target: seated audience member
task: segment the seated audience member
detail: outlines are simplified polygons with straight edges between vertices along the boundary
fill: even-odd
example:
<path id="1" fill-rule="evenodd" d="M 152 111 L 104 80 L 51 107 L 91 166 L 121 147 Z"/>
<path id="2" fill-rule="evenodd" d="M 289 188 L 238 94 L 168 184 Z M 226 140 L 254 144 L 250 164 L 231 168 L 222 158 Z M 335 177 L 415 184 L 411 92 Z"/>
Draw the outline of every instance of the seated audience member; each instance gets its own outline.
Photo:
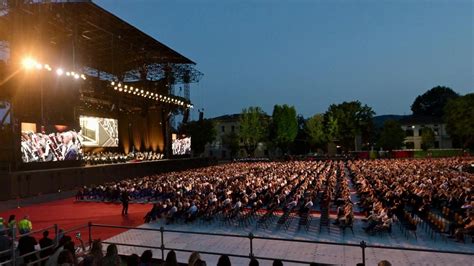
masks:
<path id="1" fill-rule="evenodd" d="M 461 228 L 458 228 L 455 233 L 456 241 L 459 242 L 464 242 L 464 236 L 467 235 L 473 235 L 474 233 L 474 213 L 471 213 L 470 216 L 463 221 L 465 225 Z"/>
<path id="2" fill-rule="evenodd" d="M 197 259 L 195 263 L 192 265 L 197 266 L 207 266 L 206 262 L 205 261 L 201 259 Z"/>
<path id="3" fill-rule="evenodd" d="M 152 209 L 145 215 L 144 220 L 145 223 L 150 223 L 151 221 L 155 221 L 157 219 L 159 212 L 159 208 L 157 203 L 154 203 Z"/>
<path id="4" fill-rule="evenodd" d="M 43 258 L 47 257 L 53 254 L 54 250 L 54 241 L 50 238 L 49 237 L 49 232 L 50 231 L 47 230 L 43 231 L 43 238 L 42 238 L 38 241 L 41 249 L 45 249 L 40 252 L 40 257 Z"/>
<path id="5" fill-rule="evenodd" d="M 198 212 L 198 208 L 194 202 L 193 202 L 191 206 L 189 208 L 186 213 L 186 217 L 185 222 L 189 222 L 194 220 L 196 217 Z"/>
<path id="6" fill-rule="evenodd" d="M 140 258 L 140 266 L 150 266 L 152 265 L 153 255 L 151 250 L 145 250 L 142 254 Z"/>
<path id="7" fill-rule="evenodd" d="M 274 260 L 272 265 L 275 266 L 283 266 L 283 264 L 281 260 L 277 259 Z"/>
<path id="8" fill-rule="evenodd" d="M 35 246 L 38 244 L 35 238 L 29 235 L 23 235 L 19 240 L 18 245 L 19 255 L 22 256 L 31 252 L 35 251 Z M 38 258 L 35 252 L 34 254 L 28 255 L 23 258 L 24 263 L 27 263 L 35 261 L 38 259 Z"/>
<path id="9" fill-rule="evenodd" d="M 83 261 L 78 265 L 82 266 L 99 266 L 100 264 L 96 262 L 94 257 L 93 256 L 89 254 L 89 255 L 84 256 L 84 257 Z"/>
<path id="10" fill-rule="evenodd" d="M 133 253 L 135 254 L 130 255 L 127 260 L 127 266 L 138 266 L 140 263 L 140 258 L 137 254 Z"/>
<path id="11" fill-rule="evenodd" d="M 377 265 L 378 266 L 390 266 L 392 265 L 389 261 L 385 260 L 380 261 Z"/>
<path id="12" fill-rule="evenodd" d="M 252 258 L 249 263 L 249 266 L 259 266 L 259 263 L 256 259 Z"/>
<path id="13" fill-rule="evenodd" d="M 5 231 L 0 231 L 0 252 L 4 251 L 11 250 L 12 241 L 11 240 L 6 234 Z M 2 254 L 0 254 L 0 263 L 6 261 L 10 259 L 11 255 L 11 254 L 9 251 L 8 253 Z"/>
<path id="14" fill-rule="evenodd" d="M 14 215 L 10 215 L 7 225 L 9 230 L 8 233 L 9 236 L 12 237 L 12 231 L 13 233 L 16 229 L 17 225 L 16 220 L 16 216 Z"/>
<path id="15" fill-rule="evenodd" d="M 69 250 L 68 249 L 64 249 L 59 253 L 57 261 L 55 265 L 62 266 L 73 266 L 77 265 L 75 262 L 74 254 Z"/>
<path id="16" fill-rule="evenodd" d="M 305 201 L 304 206 L 303 204 L 299 211 L 300 214 L 304 214 L 309 212 L 313 207 L 314 204 L 312 198 L 307 198 Z"/>
<path id="17" fill-rule="evenodd" d="M 339 225 L 340 223 L 340 218 L 341 220 L 344 216 L 344 206 L 340 205 L 339 205 L 336 212 L 337 216 L 336 221 L 332 224 Z"/>
<path id="18" fill-rule="evenodd" d="M 166 259 L 163 265 L 166 266 L 178 266 L 178 264 L 175 251 L 171 250 L 167 253 Z"/>
<path id="19" fill-rule="evenodd" d="M 188 260 L 188 266 L 194 266 L 196 261 L 200 259 L 201 258 L 199 253 L 195 251 L 196 252 L 192 252 Z"/>
<path id="20" fill-rule="evenodd" d="M 121 262 L 120 256 L 118 254 L 118 250 L 116 245 L 115 244 L 111 244 L 107 247 L 107 251 L 105 256 L 103 257 L 102 262 L 102 266 L 120 266 Z"/>
<path id="21" fill-rule="evenodd" d="M 71 237 L 69 236 L 64 235 L 62 238 L 60 238 L 58 245 L 55 249 L 53 253 L 46 262 L 45 266 L 53 266 L 57 265 L 58 258 L 60 253 L 64 250 L 64 245 L 67 243 L 72 241 Z"/>
<path id="22" fill-rule="evenodd" d="M 178 210 L 177 206 L 173 204 L 173 205 L 169 211 L 168 210 L 168 214 L 166 220 L 166 224 L 168 224 L 173 223 L 177 215 Z"/>
<path id="23" fill-rule="evenodd" d="M 226 255 L 221 255 L 218 260 L 217 266 L 231 266 L 231 262 L 228 256 Z"/>
<path id="24" fill-rule="evenodd" d="M 103 255 L 103 248 L 102 243 L 100 239 L 92 241 L 92 245 L 89 254 L 94 258 L 94 262 L 98 264 L 98 265 L 101 263 L 104 256 Z"/>
<path id="25" fill-rule="evenodd" d="M 66 249 L 68 251 L 72 254 L 73 262 L 74 264 L 72 265 L 77 265 L 78 263 L 78 259 L 76 255 L 76 250 L 75 245 L 73 241 L 69 241 L 65 243 L 64 246 L 63 253 Z M 59 258 L 58 259 L 59 261 Z"/>

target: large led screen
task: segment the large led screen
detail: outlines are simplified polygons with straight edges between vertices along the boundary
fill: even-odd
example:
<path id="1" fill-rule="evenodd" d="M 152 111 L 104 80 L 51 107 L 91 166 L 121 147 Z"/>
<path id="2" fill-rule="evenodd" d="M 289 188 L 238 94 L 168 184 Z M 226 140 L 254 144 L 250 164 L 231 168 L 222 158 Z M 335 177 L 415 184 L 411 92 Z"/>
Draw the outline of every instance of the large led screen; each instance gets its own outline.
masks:
<path id="1" fill-rule="evenodd" d="M 191 154 L 191 137 L 186 137 L 184 138 L 179 138 L 173 139 L 172 144 L 172 149 L 173 155 L 184 155 Z"/>
<path id="2" fill-rule="evenodd" d="M 80 160 L 82 157 L 81 141 L 82 141 L 80 134 L 73 130 L 70 130 L 67 126 L 59 125 L 52 126 L 45 130 L 45 127 L 37 127 L 37 124 L 33 123 L 21 123 L 21 150 L 22 160 L 24 163 L 39 162 L 43 162 Z"/>
<path id="3" fill-rule="evenodd" d="M 80 116 L 80 120 L 81 134 L 83 138 L 83 145 L 86 147 L 118 147 L 118 120 L 116 119 L 95 117 Z"/>

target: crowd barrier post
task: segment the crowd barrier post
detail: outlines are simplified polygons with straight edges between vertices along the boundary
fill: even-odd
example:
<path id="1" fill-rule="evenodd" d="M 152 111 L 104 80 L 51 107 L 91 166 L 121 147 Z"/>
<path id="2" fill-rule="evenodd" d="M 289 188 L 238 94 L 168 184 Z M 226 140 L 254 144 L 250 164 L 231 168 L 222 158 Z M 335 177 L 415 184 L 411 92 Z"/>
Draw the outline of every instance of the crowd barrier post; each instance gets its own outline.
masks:
<path id="1" fill-rule="evenodd" d="M 162 261 L 166 260 L 165 259 L 164 254 L 165 247 L 164 242 L 164 228 L 162 225 L 160 228 L 161 242 L 160 250 L 161 248 Z"/>
<path id="2" fill-rule="evenodd" d="M 365 241 L 361 241 L 360 244 L 360 246 L 362 250 L 362 264 L 363 266 L 367 265 L 365 263 L 366 260 L 365 259 L 365 249 L 367 246 Z"/>
<path id="3" fill-rule="evenodd" d="M 11 246 L 11 253 L 12 251 L 11 259 L 12 265 L 16 265 L 16 253 L 15 246 L 14 242 L 16 238 L 16 226 L 13 226 L 11 229 L 12 241 L 13 239 Z"/>
<path id="4" fill-rule="evenodd" d="M 92 247 L 92 222 L 89 222 L 88 225 L 88 233 L 89 243 L 89 247 Z"/>
<path id="5" fill-rule="evenodd" d="M 249 257 L 251 260 L 254 256 L 253 251 L 253 241 L 254 235 L 251 233 L 248 234 L 248 235 L 250 242 L 250 250 Z"/>

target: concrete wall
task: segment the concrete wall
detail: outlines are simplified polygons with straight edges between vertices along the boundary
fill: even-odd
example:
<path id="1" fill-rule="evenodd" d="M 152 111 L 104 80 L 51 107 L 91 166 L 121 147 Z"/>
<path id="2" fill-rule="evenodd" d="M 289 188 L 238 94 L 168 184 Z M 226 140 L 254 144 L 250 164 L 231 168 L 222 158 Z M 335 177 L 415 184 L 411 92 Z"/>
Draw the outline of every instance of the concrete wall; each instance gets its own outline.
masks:
<path id="1" fill-rule="evenodd" d="M 197 158 L 195 159 L 166 160 L 150 162 L 130 163 L 67 168 L 42 170 L 12 172 L 10 173 L 0 173 L 0 200 L 5 200 L 30 197 L 50 193 L 54 193 L 60 190 L 72 190 L 84 185 L 97 184 L 112 181 L 117 181 L 128 178 L 135 177 L 140 177 L 153 174 L 208 166 L 214 163 L 205 158 Z"/>

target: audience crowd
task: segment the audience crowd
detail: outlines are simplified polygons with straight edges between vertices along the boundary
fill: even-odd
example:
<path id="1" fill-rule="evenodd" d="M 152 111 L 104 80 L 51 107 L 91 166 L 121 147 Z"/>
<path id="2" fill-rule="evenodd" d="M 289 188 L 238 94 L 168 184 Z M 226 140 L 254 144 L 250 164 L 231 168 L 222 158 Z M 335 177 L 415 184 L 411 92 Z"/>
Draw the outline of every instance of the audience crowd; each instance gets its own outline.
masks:
<path id="1" fill-rule="evenodd" d="M 450 216 L 459 215 L 464 219 L 445 218 L 449 223 L 445 230 L 461 241 L 463 235 L 472 234 L 472 225 L 473 221 L 471 212 L 473 197 L 472 190 L 473 174 L 462 171 L 462 166 L 468 163 L 468 158 L 449 158 L 418 160 L 410 159 L 335 161 L 241 162 L 185 171 L 168 173 L 132 179 L 95 186 L 85 187 L 78 192 L 77 199 L 108 201 L 119 201 L 123 192 L 127 193 L 132 201 L 145 202 L 154 202 L 153 207 L 146 217 L 147 221 L 163 218 L 169 223 L 181 218 L 187 222 L 198 218 L 211 219 L 218 215 L 235 217 L 242 216 L 249 212 L 281 210 L 287 212 L 307 213 L 319 206 L 319 210 L 336 208 L 337 216 L 335 223 L 344 226 L 352 226 L 354 219 L 354 203 L 351 199 L 350 182 L 352 182 L 360 198 L 358 206 L 367 216 L 367 225 L 364 229 L 369 233 L 386 230 L 390 231 L 395 217 L 400 217 L 407 213 L 425 218 L 427 214 L 433 212 L 437 213 L 444 207 L 451 209 Z"/>
<path id="2" fill-rule="evenodd" d="M 254 212 L 264 208 L 306 212 L 311 210 L 319 194 L 326 185 L 328 179 L 334 179 L 335 172 L 342 172 L 343 162 L 273 162 L 237 163 L 179 172 L 175 172 L 141 178 L 131 179 L 97 186 L 85 187 L 79 191 L 77 198 L 89 200 L 119 201 L 122 193 L 126 192 L 132 200 L 139 201 L 155 202 L 153 208 L 149 214 L 151 220 L 162 217 L 171 222 L 179 218 L 183 218 L 187 221 L 192 220 L 199 216 L 210 218 L 217 214 L 237 216 L 250 209 Z"/>
<path id="3" fill-rule="evenodd" d="M 348 167 L 355 183 L 360 197 L 360 206 L 368 216 L 368 225 L 365 229 L 369 231 L 380 229 L 389 229 L 394 216 L 403 219 L 406 212 L 409 216 L 415 214 L 425 220 L 429 214 L 442 214 L 442 207 L 449 209 L 449 213 L 445 212 L 445 218 L 449 223 L 445 230 L 459 241 L 463 241 L 463 235 L 468 234 L 472 235 L 474 227 L 473 212 L 474 195 L 472 191 L 473 181 L 473 174 L 461 171 L 466 159 L 454 158 L 447 159 L 405 160 L 370 160 L 348 162 Z M 465 219 L 453 219 L 458 215 Z"/>
<path id="4" fill-rule="evenodd" d="M 427 220 L 434 214 L 444 215 L 448 224 L 444 230 L 458 241 L 463 241 L 465 236 L 473 234 L 474 222 L 472 185 L 474 181 L 472 173 L 462 171 L 462 164 L 471 163 L 469 158 L 451 158 L 445 159 L 408 160 L 404 159 L 382 160 L 263 162 L 241 162 L 131 179 L 82 188 L 77 195 L 77 200 L 120 201 L 125 195 L 133 201 L 153 202 L 153 207 L 145 218 L 147 222 L 161 218 L 171 223 L 179 219 L 189 223 L 198 218 L 211 220 L 215 217 L 239 217 L 258 212 L 268 213 L 277 210 L 302 216 L 319 207 L 321 212 L 325 209 L 337 208 L 335 224 L 352 227 L 354 219 L 354 206 L 358 207 L 366 217 L 367 225 L 364 229 L 369 233 L 391 229 L 394 220 L 413 215 Z M 115 245 L 108 245 L 104 255 L 101 241 L 94 241 L 90 248 L 85 248 L 79 236 L 75 236 L 81 245 L 76 247 L 72 238 L 62 233 L 57 237 L 57 242 L 50 238 L 48 230 L 43 232 L 43 237 L 37 241 L 30 233 L 33 227 L 27 215 L 17 222 L 13 214 L 6 222 L 0 217 L 0 262 L 9 260 L 11 255 L 9 251 L 14 243 L 12 232 L 18 230 L 18 253 L 26 264 L 44 257 L 41 265 L 120 265 L 123 261 Z M 148 249 L 140 257 L 136 254 L 126 257 L 127 265 L 150 265 L 153 255 Z M 189 257 L 188 265 L 206 265 L 197 252 Z M 170 251 L 163 265 L 176 265 L 176 254 Z M 222 256 L 217 265 L 230 265 L 229 257 Z M 354 189 L 359 196 L 359 202 L 352 202 L 351 195 Z M 258 265 L 258 261 L 251 261 L 249 265 Z M 39 248 L 40 252 L 32 253 Z"/>

